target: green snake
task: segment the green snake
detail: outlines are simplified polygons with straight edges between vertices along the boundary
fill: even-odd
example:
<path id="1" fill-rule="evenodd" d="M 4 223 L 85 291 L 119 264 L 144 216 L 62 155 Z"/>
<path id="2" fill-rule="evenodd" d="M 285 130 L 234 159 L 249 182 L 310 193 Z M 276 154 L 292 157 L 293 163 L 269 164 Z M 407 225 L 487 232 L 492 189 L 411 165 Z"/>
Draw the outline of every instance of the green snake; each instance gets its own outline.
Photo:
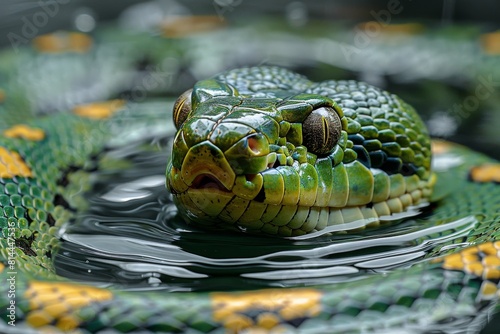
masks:
<path id="1" fill-rule="evenodd" d="M 167 184 L 184 216 L 199 223 L 229 226 L 247 231 L 284 236 L 296 236 L 323 230 L 338 231 L 357 229 L 378 224 L 381 217 L 404 211 L 410 206 L 419 204 L 430 197 L 433 179 L 430 169 L 430 140 L 423 123 L 412 108 L 398 98 L 366 84 L 350 81 L 312 83 L 298 75 L 279 68 L 260 67 L 233 71 L 210 80 L 202 81 L 181 96 L 174 107 L 174 121 L 179 130 L 175 138 L 171 165 L 167 172 Z"/>
<path id="2" fill-rule="evenodd" d="M 276 67 L 254 67 L 233 70 L 200 82 L 180 97 L 174 106 L 173 117 L 177 128 L 171 160 L 167 168 L 167 185 L 182 216 L 189 224 L 286 237 L 373 231 L 399 213 L 408 212 L 411 207 L 431 208 L 437 239 L 457 228 L 457 221 L 469 224 L 468 232 L 456 237 L 445 246 L 429 243 L 429 251 L 414 265 L 348 282 L 303 287 L 224 292 L 123 291 L 73 282 L 56 274 L 51 259 L 58 248 L 58 231 L 71 221 L 76 180 L 68 176 L 68 171 L 92 168 L 92 160 L 118 134 L 141 123 L 153 125 L 164 120 L 167 114 L 153 115 L 116 102 L 85 106 L 43 117 L 17 111 L 28 107 L 20 104 L 13 91 L 6 90 L 0 115 L 2 120 L 0 143 L 0 225 L 2 232 L 0 259 L 0 328 L 1 332 L 148 333 L 298 332 L 303 333 L 341 332 L 345 333 L 431 330 L 457 317 L 470 321 L 491 310 L 496 305 L 500 275 L 499 207 L 498 166 L 496 161 L 457 145 L 436 141 L 434 160 L 455 161 L 431 172 L 431 142 L 422 122 L 412 108 L 396 96 L 366 84 L 353 81 L 328 81 L 315 83 L 298 74 Z M 454 191 L 439 194 L 445 182 L 452 182 Z"/>

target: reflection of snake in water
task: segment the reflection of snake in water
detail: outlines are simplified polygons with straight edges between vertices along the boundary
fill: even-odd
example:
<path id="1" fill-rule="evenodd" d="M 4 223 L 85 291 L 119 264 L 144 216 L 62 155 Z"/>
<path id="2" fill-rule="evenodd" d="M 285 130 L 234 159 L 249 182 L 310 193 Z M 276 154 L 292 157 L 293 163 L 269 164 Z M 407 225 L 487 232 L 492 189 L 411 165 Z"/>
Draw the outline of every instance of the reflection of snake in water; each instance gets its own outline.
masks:
<path id="1" fill-rule="evenodd" d="M 421 262 L 409 268 L 402 268 L 351 282 L 301 288 L 209 293 L 125 292 L 79 284 L 55 275 L 51 257 L 58 246 L 57 231 L 71 216 L 71 201 L 77 181 L 67 171 L 88 167 L 92 159 L 117 132 L 106 125 L 120 118 L 120 102 L 79 107 L 73 114 L 61 114 L 40 118 L 20 118 L 7 97 L 0 116 L 6 124 L 0 142 L 0 223 L 3 235 L 0 259 L 0 288 L 0 327 L 3 331 L 31 327 L 52 331 L 111 332 L 236 332 L 242 330 L 299 332 L 365 331 L 369 332 L 406 327 L 427 329 L 459 317 L 466 323 L 495 304 L 500 273 L 500 242 L 496 242 L 498 233 L 500 189 L 497 185 L 500 168 L 496 162 L 461 147 L 439 141 L 434 147 L 436 159 L 455 157 L 455 164 L 441 168 L 437 176 L 430 171 L 430 141 L 424 126 L 412 108 L 394 95 L 355 81 L 331 81 L 313 83 L 298 75 L 279 68 L 258 67 L 230 71 L 211 80 L 201 81 L 179 98 L 174 108 L 174 121 L 179 130 L 174 141 L 172 160 L 167 169 L 167 184 L 182 215 L 191 223 L 282 236 L 298 236 L 310 233 L 344 233 L 379 226 L 390 216 L 435 201 L 429 219 L 442 226 L 463 217 L 471 226 L 467 235 L 454 238 L 446 250 L 450 254 Z M 440 191 L 450 185 L 440 179 L 443 174 L 453 185 L 454 192 Z M 435 239 L 453 231 L 451 227 L 435 232 Z M 445 250 L 429 246 L 428 258 Z M 431 197 L 433 189 L 446 195 Z"/>

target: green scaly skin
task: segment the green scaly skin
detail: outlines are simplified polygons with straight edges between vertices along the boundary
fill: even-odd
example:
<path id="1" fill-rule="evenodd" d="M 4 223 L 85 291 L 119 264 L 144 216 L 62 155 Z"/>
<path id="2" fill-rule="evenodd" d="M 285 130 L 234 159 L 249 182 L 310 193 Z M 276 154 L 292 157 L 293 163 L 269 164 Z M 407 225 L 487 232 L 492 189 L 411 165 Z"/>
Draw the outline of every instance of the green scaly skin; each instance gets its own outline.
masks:
<path id="1" fill-rule="evenodd" d="M 172 162 L 167 171 L 167 184 L 184 216 L 190 221 L 280 236 L 295 236 L 324 230 L 337 232 L 379 225 L 381 217 L 404 211 L 410 206 L 420 204 L 430 197 L 433 180 L 430 170 L 430 139 L 423 123 L 412 108 L 395 96 L 368 85 L 352 81 L 329 81 L 314 83 L 297 74 L 276 67 L 257 67 L 231 71 L 215 78 L 197 83 L 184 104 L 178 104 L 187 108 L 184 122 L 177 121 L 179 129 L 174 142 Z M 328 122 L 327 110 L 333 114 L 333 121 Z M 310 124 L 318 109 L 322 114 Z M 317 147 L 323 140 L 329 143 L 323 147 Z M 334 138 L 329 141 L 321 131 Z"/>
<path id="2" fill-rule="evenodd" d="M 106 143 L 127 127 L 133 127 L 140 116 L 151 125 L 166 117 L 126 108 L 108 120 L 90 120 L 66 113 L 43 117 L 20 117 L 15 112 L 16 103 L 7 101 L 0 111 L 2 131 L 20 122 L 44 130 L 46 137 L 40 141 L 0 137 L 0 147 L 18 153 L 33 174 L 29 176 L 3 177 L 0 181 L 0 225 L 2 232 L 0 259 L 2 282 L 15 282 L 15 292 L 10 291 L 10 284 L 0 284 L 0 331 L 29 333 L 33 331 L 93 333 L 105 330 L 109 333 L 156 332 L 225 333 L 248 329 L 308 333 L 341 332 L 386 332 L 390 329 L 434 329 L 444 320 L 459 317 L 467 322 L 497 303 L 499 245 L 493 242 L 499 239 L 499 205 L 500 188 L 493 182 L 478 182 L 470 177 L 471 168 L 496 161 L 462 147 L 446 144 L 437 158 L 455 158 L 455 163 L 438 170 L 437 191 L 451 180 L 458 191 L 451 192 L 437 202 L 430 218 L 439 226 L 463 218 L 475 223 L 468 234 L 450 241 L 447 249 L 453 254 L 441 260 L 430 259 L 443 245 L 431 249 L 426 259 L 413 266 L 351 282 L 304 288 L 222 293 L 126 292 L 88 286 L 70 281 L 55 274 L 51 258 L 57 250 L 57 232 L 70 218 L 72 213 L 64 202 L 72 200 L 75 189 L 61 181 L 68 167 L 92 167 L 91 156 L 101 151 Z M 265 157 L 255 164 L 235 163 L 222 158 L 217 152 L 230 150 L 238 140 L 247 138 L 248 133 L 226 136 L 222 132 L 207 161 L 219 163 L 210 173 L 229 172 L 225 160 L 232 170 L 243 169 L 234 175 L 264 174 L 261 167 L 271 167 L 272 150 L 282 166 L 299 167 L 298 176 L 312 176 L 300 173 L 300 166 L 317 166 L 320 159 L 300 148 L 300 125 L 314 106 L 337 104 L 336 112 L 343 113 L 341 144 L 342 153 L 322 154 L 322 161 L 328 161 L 332 170 L 343 164 L 350 183 L 359 186 L 348 190 L 355 204 L 366 205 L 366 197 L 382 196 L 383 190 L 373 190 L 370 195 L 358 196 L 356 189 L 363 186 L 360 180 L 373 178 L 370 189 L 384 189 L 384 184 L 367 172 L 367 161 L 359 159 L 364 149 L 371 153 L 367 140 L 356 149 L 358 137 L 346 136 L 355 133 L 368 136 L 370 132 L 359 109 L 364 108 L 354 96 L 354 90 L 369 89 L 366 85 L 354 82 L 313 85 L 292 73 L 280 69 L 259 68 L 232 71 L 212 81 L 203 81 L 195 86 L 192 103 L 194 111 L 206 106 L 214 107 L 213 100 L 230 102 L 228 109 L 248 103 L 247 115 L 239 114 L 233 122 L 247 126 L 251 121 L 256 134 L 263 134 L 247 147 Z M 420 146 L 413 144 L 413 171 L 423 183 L 422 193 L 432 179 L 429 169 L 429 141 L 421 124 L 408 106 L 391 95 L 375 90 L 384 97 L 389 105 L 412 117 L 403 130 L 406 135 L 411 127 Z M 404 123 L 398 114 L 398 120 L 387 119 L 395 137 L 383 152 L 389 157 L 400 158 L 403 164 L 411 161 L 411 153 L 404 153 L 405 142 L 390 122 Z M 168 176 L 174 178 L 173 167 L 182 170 L 182 156 L 193 157 L 195 167 L 198 158 L 188 152 L 201 141 L 191 138 L 183 148 L 178 135 Z M 269 87 L 267 78 L 261 81 L 249 74 L 253 72 L 274 71 L 273 79 L 295 82 L 293 86 Z M 253 94 L 245 91 L 245 87 L 271 91 L 265 100 L 227 97 L 239 91 L 240 95 Z M 287 234 L 284 229 L 269 229 L 254 221 L 244 224 L 240 222 L 241 226 L 256 232 Z M 264 201 L 270 198 L 266 192 L 278 195 L 276 173 L 268 172 L 271 187 L 266 188 L 267 176 L 263 175 Z M 179 209 L 186 214 L 200 214 L 200 206 L 189 204 Z M 398 178 L 400 169 L 390 164 L 379 168 Z M 301 225 L 292 231 L 312 232 L 321 229 L 307 221 L 307 230 Z M 330 191 L 331 183 L 325 189 L 315 182 L 310 192 Z M 327 91 L 344 85 L 346 92 L 336 96 Z M 276 129 L 287 121 L 296 132 Z M 206 188 L 218 194 L 223 192 L 217 183 Z M 455 257 L 462 257 L 475 266 L 461 265 Z M 10 317 L 9 305 L 14 305 L 14 323 Z M 269 152 L 258 148 L 267 141 Z M 317 169 L 318 180 L 328 178 Z M 274 112 L 277 105 L 286 107 L 280 113 Z M 205 139 L 202 126 L 199 134 L 190 134 Z M 304 200 L 316 203 L 317 195 Z M 179 182 L 169 179 L 170 189 Z M 232 83 L 233 89 L 220 81 Z M 137 118 L 126 121 L 132 113 Z M 410 183 L 403 178 L 406 189 Z M 301 187 L 310 184 L 299 181 Z M 391 196 L 392 178 L 388 191 Z M 201 172 L 206 174 L 210 164 Z M 399 143 L 399 152 L 393 143 Z M 187 203 L 178 198 L 177 203 Z"/>

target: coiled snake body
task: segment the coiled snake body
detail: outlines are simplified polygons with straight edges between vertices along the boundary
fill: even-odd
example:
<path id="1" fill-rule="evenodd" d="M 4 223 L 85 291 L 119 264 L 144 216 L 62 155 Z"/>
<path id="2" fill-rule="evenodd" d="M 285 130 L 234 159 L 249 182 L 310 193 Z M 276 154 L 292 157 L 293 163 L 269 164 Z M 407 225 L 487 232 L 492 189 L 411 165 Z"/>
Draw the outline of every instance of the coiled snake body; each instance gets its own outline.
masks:
<path id="1" fill-rule="evenodd" d="M 451 166 L 442 167 L 437 178 L 431 170 L 431 143 L 424 126 L 412 108 L 397 97 L 365 84 L 352 81 L 314 83 L 297 74 L 275 67 L 255 67 L 230 71 L 208 80 L 201 81 L 180 97 L 174 108 L 174 121 L 177 127 L 172 159 L 167 168 L 167 185 L 187 222 L 249 232 L 291 237 L 314 233 L 345 233 L 375 228 L 397 213 L 433 202 L 431 219 L 443 226 L 458 219 L 470 220 L 471 227 L 467 235 L 455 238 L 445 247 L 431 248 L 419 264 L 351 282 L 289 289 L 267 289 L 255 291 L 198 293 L 125 292 L 72 282 L 56 275 L 51 260 L 52 253 L 58 251 L 57 231 L 71 219 L 71 194 L 66 171 L 88 166 L 90 161 L 121 128 L 111 126 L 127 108 L 117 101 L 75 108 L 73 112 L 37 118 L 15 113 L 7 98 L 1 113 L 3 124 L 0 151 L 0 224 L 2 231 L 0 262 L 0 329 L 4 332 L 39 330 L 43 332 L 166 332 L 213 333 L 234 332 L 386 332 L 390 329 L 424 331 L 457 318 L 472 320 L 483 310 L 490 310 L 497 301 L 500 276 L 499 205 L 500 187 L 495 183 L 499 168 L 495 161 L 459 146 L 442 142 L 434 143 L 435 159 L 457 158 Z M 433 199 L 432 190 L 441 188 L 440 175 L 451 174 L 456 191 Z M 153 123 L 165 117 L 149 115 Z"/>

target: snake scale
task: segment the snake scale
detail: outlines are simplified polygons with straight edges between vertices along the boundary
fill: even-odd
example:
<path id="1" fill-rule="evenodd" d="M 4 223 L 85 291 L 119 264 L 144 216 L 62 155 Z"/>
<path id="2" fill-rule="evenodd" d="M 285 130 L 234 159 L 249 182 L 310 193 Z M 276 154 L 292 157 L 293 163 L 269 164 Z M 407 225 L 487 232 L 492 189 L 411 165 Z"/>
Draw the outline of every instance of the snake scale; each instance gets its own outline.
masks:
<path id="1" fill-rule="evenodd" d="M 92 162 L 110 140 L 143 121 L 151 125 L 164 122 L 168 114 L 141 113 L 122 101 L 115 101 L 81 105 L 68 112 L 62 111 L 45 116 L 33 113 L 23 99 L 21 86 L 3 90 L 0 114 L 0 226 L 2 230 L 0 258 L 0 331 L 8 333 L 189 333 L 262 332 L 295 333 L 425 332 L 446 327 L 447 322 L 459 319 L 466 324 L 490 312 L 497 302 L 500 277 L 500 188 L 497 183 L 500 167 L 496 161 L 460 146 L 445 142 L 433 142 L 434 161 L 455 161 L 431 172 L 431 142 L 422 123 L 412 108 L 396 96 L 360 82 L 350 81 L 329 81 L 314 83 L 300 75 L 278 67 L 256 67 L 233 70 L 199 83 L 180 97 L 174 107 L 174 122 L 178 128 L 171 160 L 167 168 L 167 186 L 185 219 L 191 223 L 286 237 L 325 232 L 336 234 L 348 231 L 374 230 L 389 217 L 413 206 L 430 207 L 430 220 L 442 228 L 434 237 L 439 238 L 454 229 L 458 220 L 470 223 L 468 231 L 443 245 L 434 245 L 430 239 L 428 251 L 416 264 L 352 281 L 305 287 L 226 292 L 123 291 L 74 282 L 56 275 L 52 259 L 58 248 L 58 231 L 73 218 L 72 200 L 75 180 L 70 177 L 72 171 L 92 168 Z M 432 198 L 432 192 L 446 187 L 445 182 L 452 182 L 454 191 Z"/>

